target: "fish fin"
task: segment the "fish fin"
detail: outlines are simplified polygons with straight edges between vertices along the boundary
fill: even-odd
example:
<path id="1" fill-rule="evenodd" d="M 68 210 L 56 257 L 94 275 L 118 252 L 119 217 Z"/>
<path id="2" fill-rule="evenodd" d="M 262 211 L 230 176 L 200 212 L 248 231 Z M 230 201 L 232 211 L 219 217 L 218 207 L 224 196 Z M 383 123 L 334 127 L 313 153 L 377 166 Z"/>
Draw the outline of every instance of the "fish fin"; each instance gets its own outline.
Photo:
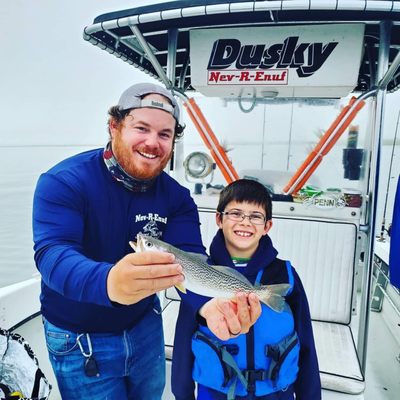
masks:
<path id="1" fill-rule="evenodd" d="M 249 280 L 243 275 L 241 273 L 230 267 L 217 265 L 211 265 L 211 267 L 219 271 L 240 281 L 248 287 L 248 286 L 253 287 L 253 286 Z"/>
<path id="2" fill-rule="evenodd" d="M 202 262 L 207 262 L 208 258 L 208 256 L 204 254 L 191 252 L 187 252 L 187 254 L 189 254 L 193 257 L 198 259 Z"/>
<path id="3" fill-rule="evenodd" d="M 259 297 L 261 302 L 263 303 L 272 309 L 277 312 L 282 312 L 285 307 L 286 301 L 285 303 L 285 298 L 279 295 L 270 293 L 265 296 L 265 299 L 261 294 Z"/>
<path id="4" fill-rule="evenodd" d="M 134 251 L 137 252 L 138 252 L 138 243 L 135 241 L 129 241 L 129 244 Z"/>
<path id="5" fill-rule="evenodd" d="M 180 291 L 185 294 L 187 293 L 186 290 L 185 286 L 181 283 L 182 284 L 176 284 L 175 287 Z"/>

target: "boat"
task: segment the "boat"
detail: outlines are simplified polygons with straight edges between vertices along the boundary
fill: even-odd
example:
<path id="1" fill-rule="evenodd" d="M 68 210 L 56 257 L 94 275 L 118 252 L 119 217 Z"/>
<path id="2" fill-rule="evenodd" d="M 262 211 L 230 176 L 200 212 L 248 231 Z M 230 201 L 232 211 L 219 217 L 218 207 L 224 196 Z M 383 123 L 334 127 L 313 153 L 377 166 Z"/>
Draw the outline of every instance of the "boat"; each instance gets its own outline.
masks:
<path id="1" fill-rule="evenodd" d="M 380 340 L 385 341 L 387 331 L 398 337 L 400 294 L 388 281 L 387 237 L 377 240 L 379 210 L 378 205 L 383 130 L 385 121 L 385 105 L 400 87 L 400 1 L 338 0 L 276 0 L 265 1 L 179 0 L 115 11 L 97 16 L 83 31 L 84 40 L 159 81 L 174 93 L 184 106 L 188 134 L 176 146 L 169 173 L 193 191 L 193 197 L 199 209 L 204 244 L 208 246 L 215 232 L 214 216 L 219 192 L 222 186 L 240 177 L 255 179 L 266 185 L 273 195 L 274 226 L 271 236 L 282 257 L 292 260 L 303 281 L 310 304 L 317 349 L 324 400 L 351 400 L 395 399 L 396 386 L 387 390 L 370 388 L 368 379 L 370 327 L 378 313 L 386 312 L 390 317 Z M 54 378 L 47 362 L 40 324 L 39 299 L 40 281 L 38 277 L 0 289 L 2 327 L 22 334 L 39 356 L 39 361 L 53 386 L 52 400 L 59 398 Z M 180 298 L 173 288 L 159 294 L 162 301 L 168 372 L 170 371 L 175 324 Z M 163 399 L 174 399 L 168 382 Z M 390 369 L 395 374 L 400 368 L 394 357 Z M 392 344 L 398 351 L 400 344 L 394 338 Z"/>

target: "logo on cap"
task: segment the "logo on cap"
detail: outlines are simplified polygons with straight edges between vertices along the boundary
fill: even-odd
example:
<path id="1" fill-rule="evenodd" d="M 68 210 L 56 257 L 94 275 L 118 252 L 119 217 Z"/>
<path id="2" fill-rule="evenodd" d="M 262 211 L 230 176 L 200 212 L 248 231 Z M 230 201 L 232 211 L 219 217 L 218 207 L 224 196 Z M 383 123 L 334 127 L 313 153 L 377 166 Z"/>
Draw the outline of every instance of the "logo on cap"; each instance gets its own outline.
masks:
<path id="1" fill-rule="evenodd" d="M 164 106 L 165 104 L 161 102 L 156 102 L 158 101 L 151 100 L 151 104 L 156 107 L 164 108 Z"/>

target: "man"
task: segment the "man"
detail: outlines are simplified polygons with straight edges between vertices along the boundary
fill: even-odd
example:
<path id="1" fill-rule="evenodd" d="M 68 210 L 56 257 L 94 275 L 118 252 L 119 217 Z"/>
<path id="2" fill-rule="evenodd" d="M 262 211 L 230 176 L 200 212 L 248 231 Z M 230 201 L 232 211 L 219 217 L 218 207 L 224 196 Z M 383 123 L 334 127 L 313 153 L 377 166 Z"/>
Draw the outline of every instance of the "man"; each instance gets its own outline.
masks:
<path id="1" fill-rule="evenodd" d="M 165 359 L 160 304 L 155 293 L 175 285 L 183 280 L 181 265 L 175 264 L 173 255 L 158 253 L 132 253 L 128 243 L 140 232 L 158 237 L 184 250 L 203 253 L 197 209 L 188 191 L 163 171 L 171 157 L 174 141 L 183 131 L 179 121 L 179 108 L 172 94 L 158 85 L 145 83 L 131 86 L 122 94 L 117 106 L 109 110 L 109 126 L 110 140 L 105 148 L 88 151 L 62 161 L 40 177 L 35 191 L 33 211 L 33 224 L 35 260 L 42 277 L 41 307 L 49 355 L 63 399 L 160 399 L 165 381 Z M 212 298 L 200 311 L 212 331 L 223 340 L 238 332 L 246 332 L 260 314 L 260 305 L 255 296 L 245 297 L 241 295 L 234 302 Z M 207 299 L 191 295 L 184 299 L 195 315 Z"/>

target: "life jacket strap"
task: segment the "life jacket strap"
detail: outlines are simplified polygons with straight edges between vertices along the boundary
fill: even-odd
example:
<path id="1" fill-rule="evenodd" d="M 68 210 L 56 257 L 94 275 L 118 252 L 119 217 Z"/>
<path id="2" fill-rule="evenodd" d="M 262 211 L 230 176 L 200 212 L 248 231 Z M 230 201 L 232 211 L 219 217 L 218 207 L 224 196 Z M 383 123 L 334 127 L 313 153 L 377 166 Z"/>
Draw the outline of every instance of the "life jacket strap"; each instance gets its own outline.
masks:
<path id="1" fill-rule="evenodd" d="M 231 378 L 231 383 L 228 389 L 227 396 L 227 400 L 234 400 L 235 396 L 237 381 L 239 379 L 244 387 L 247 387 L 248 383 L 247 379 L 245 377 L 242 372 L 239 368 L 236 362 L 229 351 L 227 350 L 225 346 L 221 346 L 221 352 L 222 362 L 227 366 L 229 370 L 229 374 Z"/>
<path id="2" fill-rule="evenodd" d="M 245 388 L 247 384 L 247 380 L 240 369 L 239 368 L 236 362 L 230 353 L 223 347 L 222 346 L 221 351 L 222 361 L 229 367 L 231 372 L 231 376 L 236 376 L 235 380 L 234 378 L 234 383 L 236 387 L 236 380 L 239 379 Z"/>
<path id="3" fill-rule="evenodd" d="M 238 378 L 244 387 L 247 387 L 247 381 L 243 375 L 237 364 L 230 351 L 233 351 L 234 354 L 238 352 L 238 345 L 221 345 L 217 343 L 210 339 L 210 338 L 200 331 L 196 331 L 193 336 L 203 341 L 216 350 L 219 354 L 220 359 L 225 376 L 223 386 L 229 386 L 227 396 L 227 400 L 234 400 L 237 382 Z"/>
<path id="4" fill-rule="evenodd" d="M 257 369 L 259 370 L 246 370 L 242 371 L 245 378 L 247 382 L 247 389 L 249 393 L 254 393 L 256 388 L 256 381 L 263 381 L 267 379 L 268 375 L 267 371 L 262 369 Z"/>

